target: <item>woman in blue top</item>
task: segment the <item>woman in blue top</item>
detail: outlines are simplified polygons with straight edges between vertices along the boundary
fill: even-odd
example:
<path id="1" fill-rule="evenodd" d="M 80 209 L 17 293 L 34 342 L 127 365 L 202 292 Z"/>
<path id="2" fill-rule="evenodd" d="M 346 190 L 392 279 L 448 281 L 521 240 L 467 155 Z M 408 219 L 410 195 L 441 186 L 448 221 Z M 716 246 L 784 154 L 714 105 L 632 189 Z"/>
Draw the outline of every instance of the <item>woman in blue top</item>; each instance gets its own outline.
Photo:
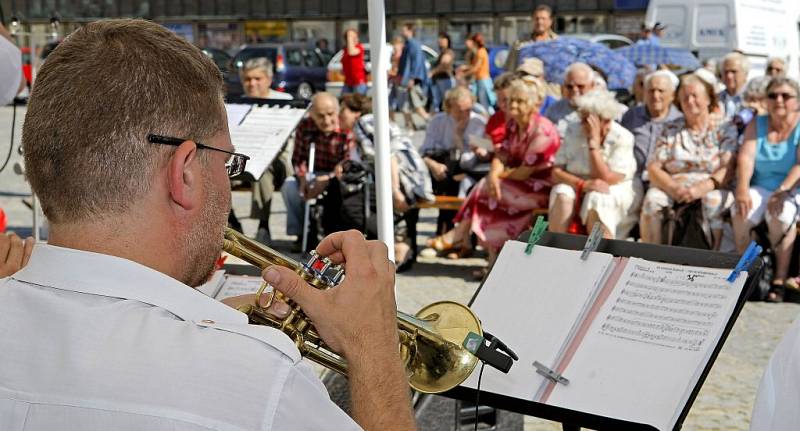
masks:
<path id="1" fill-rule="evenodd" d="M 800 138 L 798 95 L 800 91 L 797 82 L 788 78 L 775 78 L 767 85 L 768 115 L 758 117 L 747 126 L 737 161 L 737 183 L 735 195 L 736 203 L 733 209 L 733 227 L 739 252 L 743 252 L 750 241 L 750 230 L 766 218 L 770 240 L 776 255 L 776 263 L 773 281 L 766 300 L 770 302 L 782 302 L 792 249 L 796 235 L 794 225 L 798 215 L 798 200 L 794 188 L 800 177 L 800 166 L 797 155 Z"/>

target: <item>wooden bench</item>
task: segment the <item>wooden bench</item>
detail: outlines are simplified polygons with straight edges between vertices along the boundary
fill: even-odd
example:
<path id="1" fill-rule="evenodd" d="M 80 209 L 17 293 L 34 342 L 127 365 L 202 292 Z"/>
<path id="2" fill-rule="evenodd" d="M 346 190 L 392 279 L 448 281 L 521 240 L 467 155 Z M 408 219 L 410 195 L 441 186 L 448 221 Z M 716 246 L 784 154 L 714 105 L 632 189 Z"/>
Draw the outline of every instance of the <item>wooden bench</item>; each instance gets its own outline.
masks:
<path id="1" fill-rule="evenodd" d="M 433 208 L 443 210 L 459 210 L 464 202 L 463 198 L 452 196 L 444 196 L 436 195 L 434 202 L 420 202 L 415 206 L 418 208 Z M 532 212 L 534 217 L 541 215 L 547 216 L 548 212 L 548 208 L 537 208 L 532 210 Z"/>

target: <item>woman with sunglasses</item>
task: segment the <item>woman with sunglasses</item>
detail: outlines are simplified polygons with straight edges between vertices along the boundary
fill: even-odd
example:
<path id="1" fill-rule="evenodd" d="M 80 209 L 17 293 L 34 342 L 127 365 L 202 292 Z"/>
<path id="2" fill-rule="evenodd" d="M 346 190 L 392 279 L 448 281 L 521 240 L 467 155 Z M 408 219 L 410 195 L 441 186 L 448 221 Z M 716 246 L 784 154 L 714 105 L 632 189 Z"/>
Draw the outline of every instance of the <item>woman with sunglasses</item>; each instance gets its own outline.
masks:
<path id="1" fill-rule="evenodd" d="M 776 256 L 774 277 L 766 300 L 770 302 L 782 302 L 786 287 L 793 285 L 797 289 L 796 280 L 786 280 L 790 264 L 791 254 L 796 235 L 794 227 L 798 212 L 797 194 L 793 190 L 800 176 L 797 153 L 800 136 L 798 105 L 797 97 L 800 92 L 797 82 L 788 78 L 779 77 L 771 80 L 767 87 L 767 115 L 759 116 L 747 126 L 737 160 L 737 183 L 735 195 L 736 202 L 733 211 L 733 227 L 739 252 L 744 252 L 751 238 L 750 230 L 766 219 L 769 237 Z"/>

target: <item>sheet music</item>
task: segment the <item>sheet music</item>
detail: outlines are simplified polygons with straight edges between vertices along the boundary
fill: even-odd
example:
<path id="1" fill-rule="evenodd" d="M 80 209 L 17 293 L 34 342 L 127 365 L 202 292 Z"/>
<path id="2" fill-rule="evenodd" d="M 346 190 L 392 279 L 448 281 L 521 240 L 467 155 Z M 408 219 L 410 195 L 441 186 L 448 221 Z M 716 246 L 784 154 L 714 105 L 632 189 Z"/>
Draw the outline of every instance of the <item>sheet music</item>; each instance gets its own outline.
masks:
<path id="1" fill-rule="evenodd" d="M 288 107 L 273 107 L 265 106 L 253 106 L 240 125 L 230 128 L 231 140 L 237 152 L 245 154 L 250 157 L 245 170 L 257 180 L 269 166 L 305 113 L 305 110 Z"/>
<path id="2" fill-rule="evenodd" d="M 225 104 L 228 122 L 229 130 L 233 130 L 234 128 L 238 127 L 245 117 L 250 111 L 253 105 L 245 104 Z"/>
<path id="3" fill-rule="evenodd" d="M 610 254 L 595 252 L 585 261 L 580 259 L 581 252 L 535 245 L 531 255 L 525 255 L 526 244 L 518 241 L 508 241 L 504 246 L 480 293 L 471 307 L 480 318 L 484 328 L 504 341 L 520 358 L 506 375 L 488 366 L 484 369 L 481 390 L 528 400 L 532 400 L 545 381 L 532 364 L 535 360 L 552 367 L 565 340 L 574 327 L 579 315 L 586 309 L 589 300 L 600 286 L 614 259 Z M 473 388 L 477 385 L 478 368 L 463 385 Z"/>
<path id="4" fill-rule="evenodd" d="M 256 293 L 264 280 L 260 277 L 254 276 L 242 276 L 228 275 L 226 278 L 224 283 L 215 297 L 218 301 L 229 297 Z"/>
<path id="5" fill-rule="evenodd" d="M 663 430 L 672 428 L 720 338 L 725 325 L 728 321 L 748 275 L 743 272 L 733 284 L 726 281 L 731 270 L 704 268 L 651 262 L 636 258 L 630 258 L 615 288 L 603 305 L 564 373 L 570 381 L 569 386 L 557 385 L 546 403 L 591 413 L 649 424 Z M 683 400 L 678 406 L 675 400 Z"/>

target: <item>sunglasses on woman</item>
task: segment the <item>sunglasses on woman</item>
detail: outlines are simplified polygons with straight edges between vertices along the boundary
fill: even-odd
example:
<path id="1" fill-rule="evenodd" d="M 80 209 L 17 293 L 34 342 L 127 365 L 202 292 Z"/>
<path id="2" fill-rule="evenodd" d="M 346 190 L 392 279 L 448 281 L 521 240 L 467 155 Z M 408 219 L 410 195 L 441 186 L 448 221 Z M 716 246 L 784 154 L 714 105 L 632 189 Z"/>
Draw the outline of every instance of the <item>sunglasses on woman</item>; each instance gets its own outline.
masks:
<path id="1" fill-rule="evenodd" d="M 792 99 L 796 97 L 796 95 L 790 93 L 780 92 L 772 92 L 767 95 L 767 97 L 771 100 L 777 100 L 780 96 L 784 101 Z"/>

